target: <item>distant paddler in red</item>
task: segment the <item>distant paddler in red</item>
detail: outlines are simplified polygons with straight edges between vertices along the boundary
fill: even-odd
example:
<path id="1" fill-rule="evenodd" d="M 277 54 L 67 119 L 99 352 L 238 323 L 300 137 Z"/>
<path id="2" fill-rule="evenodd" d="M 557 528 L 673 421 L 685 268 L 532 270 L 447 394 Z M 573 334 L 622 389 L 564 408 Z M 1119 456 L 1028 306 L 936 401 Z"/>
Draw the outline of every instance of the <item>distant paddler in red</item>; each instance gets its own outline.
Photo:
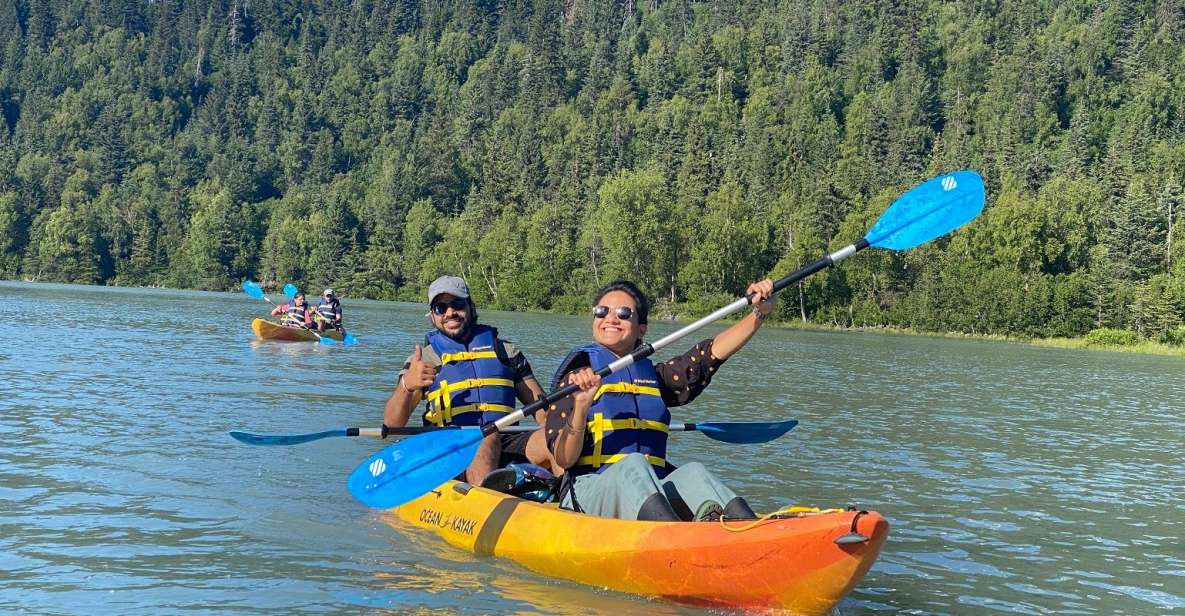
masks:
<path id="1" fill-rule="evenodd" d="M 271 316 L 281 316 L 281 324 L 296 327 L 313 328 L 313 311 L 306 301 L 305 296 L 303 292 L 298 291 L 293 297 L 293 302 L 277 306 L 271 311 Z"/>

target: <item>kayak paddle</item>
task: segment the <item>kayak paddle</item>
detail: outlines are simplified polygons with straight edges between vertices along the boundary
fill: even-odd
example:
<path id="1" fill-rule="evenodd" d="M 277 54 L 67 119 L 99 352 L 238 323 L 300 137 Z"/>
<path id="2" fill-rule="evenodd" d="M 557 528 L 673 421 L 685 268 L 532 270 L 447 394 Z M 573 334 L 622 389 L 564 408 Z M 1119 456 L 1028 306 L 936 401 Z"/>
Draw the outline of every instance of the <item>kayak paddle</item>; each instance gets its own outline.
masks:
<path id="1" fill-rule="evenodd" d="M 738 444 L 753 444 L 771 441 L 778 438 L 799 424 L 797 420 L 786 420 L 777 422 L 699 422 L 683 424 L 671 424 L 670 431 L 688 431 L 695 430 L 699 431 L 709 438 L 723 442 Z"/>
<path id="2" fill-rule="evenodd" d="M 250 280 L 242 282 L 242 289 L 249 295 L 257 299 L 263 299 L 274 306 L 276 305 L 272 300 L 265 295 L 263 289 L 256 283 Z M 301 324 L 297 326 L 317 337 L 319 342 L 327 345 L 337 343 L 334 339 L 326 336 L 322 336 Z M 290 284 L 284 286 L 284 291 L 287 295 L 290 286 L 294 294 L 289 296 L 291 300 L 295 294 L 295 287 Z"/>
<path id="3" fill-rule="evenodd" d="M 338 326 L 333 329 L 342 335 L 342 341 L 345 345 L 350 346 L 358 344 L 358 340 L 352 334 L 347 332 L 344 328 Z M 314 315 L 316 319 L 321 319 L 321 317 Z"/>
<path id="4" fill-rule="evenodd" d="M 482 440 L 488 435 L 504 430 L 535 411 L 576 391 L 579 386 L 570 384 L 477 430 L 442 430 L 414 436 L 391 445 L 364 460 L 350 475 L 347 485 L 351 494 L 366 505 L 378 508 L 389 508 L 403 504 L 435 488 L 463 471 L 470 465 Z M 943 235 L 974 219 L 982 210 L 985 198 L 983 181 L 974 171 L 958 171 L 926 181 L 899 197 L 877 221 L 865 237 L 798 270 L 774 283 L 775 293 L 868 247 L 905 250 Z M 719 319 L 739 311 L 751 304 L 753 298 L 745 296 L 681 329 L 616 360 L 596 372 L 602 377 L 624 368 Z"/>
<path id="5" fill-rule="evenodd" d="M 359 436 L 385 438 L 389 435 L 414 435 L 438 431 L 472 430 L 477 431 L 481 427 L 433 426 L 417 426 L 393 428 L 385 426 L 381 428 L 364 428 L 350 427 L 313 433 L 284 435 L 263 435 L 237 431 L 229 432 L 230 436 L 241 442 L 252 445 L 296 445 L 326 438 Z M 799 424 L 796 419 L 777 422 L 702 422 L 671 424 L 669 429 L 673 432 L 699 431 L 709 438 L 724 442 L 742 444 L 762 443 L 775 440 Z M 518 425 L 500 429 L 504 433 L 522 433 L 537 430 L 538 426 L 523 426 Z"/>

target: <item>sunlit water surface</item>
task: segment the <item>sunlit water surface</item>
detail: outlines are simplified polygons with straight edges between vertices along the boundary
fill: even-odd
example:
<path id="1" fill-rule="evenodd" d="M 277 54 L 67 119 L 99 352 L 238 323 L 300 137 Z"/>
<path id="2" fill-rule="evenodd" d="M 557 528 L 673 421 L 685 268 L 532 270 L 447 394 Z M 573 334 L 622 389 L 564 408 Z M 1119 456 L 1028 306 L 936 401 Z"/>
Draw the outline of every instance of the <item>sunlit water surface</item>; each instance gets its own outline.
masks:
<path id="1" fill-rule="evenodd" d="M 292 447 L 250 447 L 226 436 L 230 429 L 279 434 L 378 424 L 398 366 L 427 328 L 423 306 L 344 299 L 347 322 L 361 345 L 254 342 L 248 323 L 270 307 L 241 294 L 0 283 L 0 300 L 7 316 L 0 362 L 0 613 L 238 613 L 335 612 L 692 614 L 699 610 L 539 577 L 510 563 L 460 552 L 430 535 L 390 526 L 347 494 L 344 477 L 381 444 L 367 439 L 329 439 Z M 731 447 L 690 432 L 671 435 L 673 460 L 703 459 L 763 511 L 794 503 L 824 506 L 855 504 L 881 511 L 894 525 L 880 560 L 839 608 L 841 614 L 893 613 L 1148 614 L 1185 610 L 1185 464 L 1185 362 L 1178 358 L 1071 351 L 959 340 L 800 332 L 768 328 L 727 364 L 698 402 L 675 411 L 676 421 L 800 419 L 800 427 L 772 443 Z M 481 317 L 526 351 L 540 376 L 548 378 L 565 351 L 589 337 L 588 318 L 484 311 Z M 651 337 L 675 330 L 677 324 L 653 323 Z"/>

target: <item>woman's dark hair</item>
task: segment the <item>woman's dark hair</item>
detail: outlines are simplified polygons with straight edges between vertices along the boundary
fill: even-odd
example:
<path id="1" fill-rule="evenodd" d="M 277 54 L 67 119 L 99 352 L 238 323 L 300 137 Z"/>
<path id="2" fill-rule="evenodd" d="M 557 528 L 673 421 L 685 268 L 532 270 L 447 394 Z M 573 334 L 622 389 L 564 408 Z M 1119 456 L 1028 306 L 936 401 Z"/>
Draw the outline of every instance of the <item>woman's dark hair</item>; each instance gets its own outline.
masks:
<path id="1" fill-rule="evenodd" d="M 620 291 L 630 295 L 635 302 L 639 319 L 639 323 L 643 325 L 647 324 L 648 314 L 650 306 L 649 300 L 643 292 L 632 282 L 623 280 L 616 280 L 599 289 L 593 296 L 593 306 L 598 305 L 602 298 L 609 293 L 615 291 Z"/>

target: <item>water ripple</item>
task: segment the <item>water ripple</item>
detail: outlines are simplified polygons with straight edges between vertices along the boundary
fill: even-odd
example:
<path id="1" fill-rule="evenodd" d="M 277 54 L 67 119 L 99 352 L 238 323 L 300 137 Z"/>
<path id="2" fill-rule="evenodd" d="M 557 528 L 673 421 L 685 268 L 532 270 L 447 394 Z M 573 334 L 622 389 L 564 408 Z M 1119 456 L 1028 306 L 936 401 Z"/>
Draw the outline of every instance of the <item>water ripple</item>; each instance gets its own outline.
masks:
<path id="1" fill-rule="evenodd" d="M 239 294 L 0 283 L 0 297 L 19 317 L 0 360 L 0 580 L 0 611 L 64 614 L 107 612 L 275 613 L 279 612 L 696 614 L 702 611 L 537 577 L 510 563 L 461 553 L 431 536 L 390 525 L 348 497 L 343 477 L 381 443 L 359 439 L 331 439 L 291 448 L 246 447 L 227 437 L 227 430 L 281 433 L 378 424 L 398 367 L 424 332 L 423 306 L 347 300 L 347 314 L 362 345 L 273 344 L 254 342 L 246 325 L 268 306 Z M 800 419 L 800 427 L 773 442 L 731 447 L 693 433 L 671 435 L 672 460 L 704 459 L 761 511 L 791 504 L 873 507 L 888 516 L 894 528 L 880 561 L 840 607 L 839 614 L 902 613 L 1129 614 L 1182 609 L 1184 472 L 1177 453 L 1185 435 L 1178 408 L 1185 395 L 1180 358 L 1088 353 L 968 341 L 768 330 L 727 363 L 697 403 L 673 411 L 676 421 Z M 525 350 L 544 382 L 565 352 L 588 337 L 586 318 L 490 312 L 482 315 Z M 655 321 L 651 338 L 673 331 L 679 325 Z"/>

